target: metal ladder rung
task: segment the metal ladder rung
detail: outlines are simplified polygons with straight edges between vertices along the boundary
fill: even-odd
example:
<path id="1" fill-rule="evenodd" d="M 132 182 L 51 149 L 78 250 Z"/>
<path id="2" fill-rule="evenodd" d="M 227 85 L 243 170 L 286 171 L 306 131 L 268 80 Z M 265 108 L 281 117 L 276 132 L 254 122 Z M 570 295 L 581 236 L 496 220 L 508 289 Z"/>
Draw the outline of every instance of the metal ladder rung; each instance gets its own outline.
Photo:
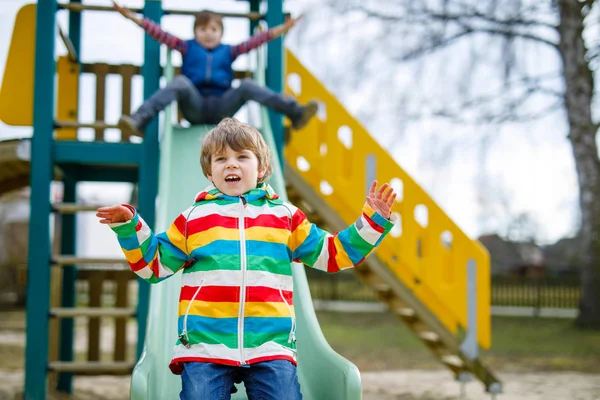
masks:
<path id="1" fill-rule="evenodd" d="M 51 371 L 62 372 L 85 373 L 90 373 L 95 374 L 99 373 L 110 374 L 127 374 L 131 372 L 135 364 L 131 362 L 70 362 L 56 361 L 48 364 L 48 369 Z"/>
<path id="2" fill-rule="evenodd" d="M 52 205 L 52 210 L 58 212 L 62 214 L 73 214 L 79 212 L 89 212 L 96 211 L 101 205 L 86 204 L 74 203 L 56 203 Z"/>
<path id="3" fill-rule="evenodd" d="M 50 308 L 50 317 L 61 318 L 86 317 L 134 317 L 136 314 L 136 308 L 102 308 L 98 307 L 94 308 L 87 308 Z"/>
<path id="4" fill-rule="evenodd" d="M 83 128 L 106 129 L 121 129 L 115 124 L 109 124 L 102 121 L 98 121 L 91 123 L 85 123 L 74 121 L 60 121 L 56 120 L 54 124 L 56 128 Z"/>
<path id="5" fill-rule="evenodd" d="M 128 264 L 126 260 L 122 258 L 93 258 L 81 257 L 70 255 L 61 255 L 53 257 L 52 263 L 56 265 L 65 265 L 88 264 L 121 264 L 126 265 Z"/>
<path id="6" fill-rule="evenodd" d="M 450 354 L 440 357 L 440 359 L 450 370 L 456 374 L 457 378 L 462 379 L 467 376 L 471 376 L 471 373 L 466 373 L 468 369 L 464 362 L 460 358 L 459 356 L 453 354 Z"/>
<path id="7" fill-rule="evenodd" d="M 426 332 L 420 332 L 418 335 L 421 339 L 427 342 L 436 344 L 441 342 L 438 334 L 434 332 L 428 331 L 424 331 Z"/>
<path id="8" fill-rule="evenodd" d="M 406 307 L 398 307 L 400 308 L 396 308 L 396 313 L 402 317 L 408 319 L 412 319 L 410 320 L 416 319 L 416 313 L 414 309 Z"/>
<path id="9" fill-rule="evenodd" d="M 391 285 L 381 282 L 379 283 L 373 283 L 372 285 L 374 290 L 381 293 L 386 293 L 391 291 Z"/>
<path id="10" fill-rule="evenodd" d="M 465 364 L 464 363 L 461 359 L 461 358 L 456 355 L 446 355 L 441 357 L 442 362 L 448 366 L 454 369 L 454 368 L 458 369 L 463 368 Z"/>

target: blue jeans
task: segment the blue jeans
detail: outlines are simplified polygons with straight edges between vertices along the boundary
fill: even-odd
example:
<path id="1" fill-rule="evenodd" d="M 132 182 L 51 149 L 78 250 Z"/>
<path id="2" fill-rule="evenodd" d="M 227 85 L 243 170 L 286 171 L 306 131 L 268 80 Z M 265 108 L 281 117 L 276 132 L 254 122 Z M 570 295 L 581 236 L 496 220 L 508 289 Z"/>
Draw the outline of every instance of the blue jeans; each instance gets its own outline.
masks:
<path id="1" fill-rule="evenodd" d="M 219 96 L 203 96 L 193 83 L 185 76 L 179 75 L 169 84 L 152 95 L 132 116 L 138 128 L 142 129 L 161 111 L 173 101 L 177 101 L 183 116 L 192 124 L 216 124 L 223 118 L 233 116 L 248 100 L 253 100 L 288 117 L 293 121 L 301 117 L 303 109 L 293 97 L 277 93 L 265 87 L 258 85 L 249 79 L 243 79 L 238 87 L 231 88 Z"/>
<path id="2" fill-rule="evenodd" d="M 185 367 L 181 376 L 182 380 L 182 391 L 180 395 L 180 400 L 227 400 L 231 398 L 231 390 L 235 382 L 244 382 L 249 400 L 301 400 L 302 396 L 300 392 L 296 366 L 287 360 L 273 360 L 254 364 L 247 367 L 238 367 L 202 362 L 191 362 L 185 363 Z"/>

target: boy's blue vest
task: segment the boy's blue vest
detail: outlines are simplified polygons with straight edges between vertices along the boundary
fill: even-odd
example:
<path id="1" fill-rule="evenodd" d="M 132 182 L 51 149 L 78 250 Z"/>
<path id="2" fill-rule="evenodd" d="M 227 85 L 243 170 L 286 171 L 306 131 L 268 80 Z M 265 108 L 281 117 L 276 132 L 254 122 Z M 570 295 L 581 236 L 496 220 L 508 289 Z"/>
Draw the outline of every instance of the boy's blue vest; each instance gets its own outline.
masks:
<path id="1" fill-rule="evenodd" d="M 221 95 L 231 87 L 233 76 L 231 50 L 231 46 L 222 44 L 212 50 L 208 50 L 201 46 L 195 39 L 187 40 L 187 53 L 183 56 L 181 73 L 192 81 L 201 93 L 205 95 Z"/>

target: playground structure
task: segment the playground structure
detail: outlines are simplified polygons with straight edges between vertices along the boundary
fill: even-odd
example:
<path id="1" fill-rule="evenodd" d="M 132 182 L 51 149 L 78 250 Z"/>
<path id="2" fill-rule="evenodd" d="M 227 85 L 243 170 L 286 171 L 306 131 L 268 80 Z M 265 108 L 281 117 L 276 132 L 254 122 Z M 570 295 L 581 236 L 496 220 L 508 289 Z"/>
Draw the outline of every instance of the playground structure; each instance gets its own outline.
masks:
<path id="1" fill-rule="evenodd" d="M 0 96 L 0 119 L 9 125 L 34 127 L 29 158 L 16 150 L 0 159 L 4 166 L 20 163 L 19 176 L 2 177 L 13 187 L 31 185 L 30 248 L 28 258 L 26 376 L 24 395 L 26 399 L 45 399 L 48 376 L 53 373 L 59 390 L 71 392 L 73 374 L 132 374 L 131 399 L 170 398 L 177 394 L 179 379 L 165 372 L 176 335 L 175 308 L 164 306 L 178 301 L 178 276 L 150 288 L 144 281 L 139 282 L 137 307 L 127 304 L 127 285 L 133 274 L 128 272 L 124 259 L 95 259 L 76 257 L 75 213 L 93 211 L 97 207 L 75 204 L 77 183 L 84 181 L 130 182 L 139 184 L 139 211 L 159 231 L 174 218 L 174 213 L 185 208 L 194 194 L 201 189 L 197 178 L 202 176 L 198 161 L 198 139 L 210 129 L 209 125 L 186 128 L 174 126 L 168 109 L 159 152 L 159 127 L 156 120 L 147 127 L 142 143 L 132 143 L 125 134 L 118 143 L 104 141 L 104 130 L 116 127 L 104 122 L 105 77 L 116 74 L 122 76 L 122 113 L 130 114 L 132 76 L 143 75 L 145 98 L 158 89 L 160 76 L 174 73 L 169 61 L 161 68 L 159 44 L 146 35 L 144 66 L 82 63 L 78 58 L 83 41 L 81 37 L 81 11 L 109 11 L 110 7 L 83 5 L 76 2 L 61 4 L 51 0 L 23 7 L 17 15 Z M 274 176 L 271 183 L 278 193 L 300 207 L 312 221 L 329 230 L 339 230 L 353 222 L 364 201 L 364 194 L 373 179 L 391 182 L 400 195 L 393 209 L 400 222 L 371 258 L 354 270 L 359 278 L 374 289 L 379 297 L 462 382 L 475 376 L 492 395 L 501 391 L 501 383 L 479 358 L 479 348 L 490 348 L 490 275 L 488 255 L 480 244 L 468 238 L 289 50 L 285 50 L 280 39 L 269 43 L 267 56 L 263 50 L 255 51 L 257 69 L 236 74 L 251 77 L 275 90 L 285 90 L 303 103 L 314 97 L 320 101 L 320 115 L 283 148 L 283 118 L 261 108 L 255 124 L 261 131 L 276 155 Z M 323 337 L 315 317 L 303 267 L 294 265 L 296 314 L 298 318 L 299 379 L 306 399 L 361 399 L 360 374 L 355 366 L 331 350 Z M 96 75 L 96 123 L 79 123 L 78 95 L 80 78 L 84 74 Z M 268 0 L 266 15 L 259 14 L 259 0 L 250 0 L 247 14 L 224 14 L 225 18 L 249 18 L 251 33 L 263 18 L 269 27 L 283 22 L 282 1 Z M 74 317 L 89 317 L 89 345 L 87 361 L 73 361 Z M 100 318 L 115 318 L 115 350 L 111 361 L 101 360 L 99 348 Z M 127 317 L 138 320 L 137 364 L 126 360 L 124 335 Z M 68 35 L 59 30 L 69 54 L 54 59 L 56 11 L 70 12 Z M 147 0 L 141 12 L 157 22 L 163 14 L 188 14 L 192 11 L 164 11 L 160 1 Z M 51 253 L 50 213 L 61 216 L 60 254 Z M 113 278 L 117 286 L 115 307 L 102 307 L 102 281 Z M 90 300 L 88 307 L 77 307 L 75 285 L 77 279 L 89 280 Z M 50 184 L 53 179 L 63 180 L 64 202 L 50 204 Z M 78 141 L 78 129 L 87 127 L 95 130 L 94 142 Z M 100 271 L 105 265 L 121 265 L 121 271 Z M 31 169 L 29 180 L 23 173 L 24 162 Z M 157 194 L 160 200 L 157 211 L 154 206 Z M 236 398 L 245 398 L 243 389 Z M 51 344 L 60 343 L 57 352 Z"/>

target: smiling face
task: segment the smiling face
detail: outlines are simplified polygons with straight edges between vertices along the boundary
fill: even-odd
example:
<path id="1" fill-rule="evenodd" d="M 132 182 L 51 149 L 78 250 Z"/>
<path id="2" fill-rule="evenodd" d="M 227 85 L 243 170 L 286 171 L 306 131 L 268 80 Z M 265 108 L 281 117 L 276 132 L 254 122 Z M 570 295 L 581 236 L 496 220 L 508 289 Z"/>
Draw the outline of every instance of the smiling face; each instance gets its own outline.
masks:
<path id="1" fill-rule="evenodd" d="M 271 175 L 272 171 L 270 164 L 270 150 L 259 132 L 253 127 L 239 121 L 234 118 L 224 118 L 214 129 L 209 132 L 203 140 L 200 155 L 200 162 L 203 174 L 224 194 L 232 196 L 238 196 L 256 188 L 258 184 L 262 183 Z"/>
<path id="2" fill-rule="evenodd" d="M 211 158 L 211 174 L 206 177 L 223 193 L 229 196 L 239 196 L 257 187 L 258 181 L 264 176 L 266 167 L 259 171 L 259 162 L 256 156 L 252 151 L 245 149 L 238 151 L 233 150 L 230 146 L 226 146 L 223 151 L 213 154 Z"/>

